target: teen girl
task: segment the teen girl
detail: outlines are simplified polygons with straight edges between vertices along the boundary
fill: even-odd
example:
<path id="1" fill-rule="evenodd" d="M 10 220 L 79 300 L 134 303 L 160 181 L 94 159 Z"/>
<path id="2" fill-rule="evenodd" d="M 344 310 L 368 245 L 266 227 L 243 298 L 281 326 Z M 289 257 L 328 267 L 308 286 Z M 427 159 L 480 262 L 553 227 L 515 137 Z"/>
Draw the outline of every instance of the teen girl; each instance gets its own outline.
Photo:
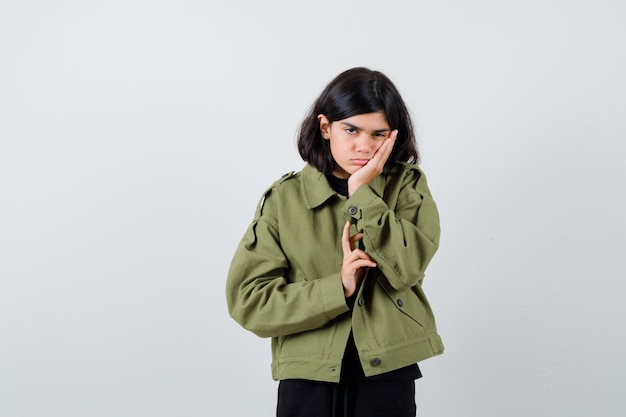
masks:
<path id="1" fill-rule="evenodd" d="M 299 131 L 298 150 L 306 164 L 301 172 L 286 174 L 267 190 L 258 206 L 253 220 L 235 253 L 227 279 L 227 301 L 230 314 L 240 325 L 260 336 L 272 338 L 272 377 L 279 381 L 277 413 L 279 417 L 290 416 L 377 417 L 416 416 L 414 379 L 421 377 L 417 362 L 443 352 L 443 345 L 437 332 L 432 311 L 422 289 L 423 274 L 438 246 L 440 230 L 438 213 L 423 172 L 417 165 L 419 157 L 410 116 L 397 89 L 383 73 L 355 67 L 340 74 L 324 90 L 312 106 Z"/>

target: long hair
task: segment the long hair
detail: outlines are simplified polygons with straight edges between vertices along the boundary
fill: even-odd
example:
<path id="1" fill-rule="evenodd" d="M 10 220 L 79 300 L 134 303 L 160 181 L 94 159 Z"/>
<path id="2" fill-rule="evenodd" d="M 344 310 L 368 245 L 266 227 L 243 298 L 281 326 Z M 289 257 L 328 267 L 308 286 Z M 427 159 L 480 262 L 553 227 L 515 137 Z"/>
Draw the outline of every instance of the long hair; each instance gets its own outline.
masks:
<path id="1" fill-rule="evenodd" d="M 317 116 L 321 114 L 325 115 L 331 123 L 357 115 L 383 111 L 391 130 L 397 129 L 398 131 L 394 147 L 385 165 L 387 169 L 391 168 L 396 162 L 401 161 L 415 164 L 419 163 L 419 154 L 416 143 L 412 121 L 403 99 L 394 85 L 389 78 L 380 72 L 361 67 L 356 67 L 343 72 L 330 82 L 310 108 L 299 129 L 297 142 L 298 150 L 303 160 L 309 163 L 325 174 L 332 174 L 336 164 L 331 154 L 329 141 L 323 139 Z"/>

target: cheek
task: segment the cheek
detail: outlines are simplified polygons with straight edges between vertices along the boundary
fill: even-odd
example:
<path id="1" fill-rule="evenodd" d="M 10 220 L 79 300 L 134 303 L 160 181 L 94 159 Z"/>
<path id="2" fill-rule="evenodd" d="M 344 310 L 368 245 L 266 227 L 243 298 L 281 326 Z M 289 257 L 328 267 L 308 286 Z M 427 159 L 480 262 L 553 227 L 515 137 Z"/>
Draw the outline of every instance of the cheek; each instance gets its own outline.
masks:
<path id="1" fill-rule="evenodd" d="M 342 140 L 334 140 L 336 141 L 331 141 L 331 151 L 336 152 L 340 152 L 344 151 L 349 150 L 350 146 L 350 141 Z"/>
<path id="2" fill-rule="evenodd" d="M 331 142 L 330 145 L 330 150 L 331 154 L 336 161 L 337 159 L 337 157 L 341 155 L 342 150 L 340 145 L 336 143 Z"/>

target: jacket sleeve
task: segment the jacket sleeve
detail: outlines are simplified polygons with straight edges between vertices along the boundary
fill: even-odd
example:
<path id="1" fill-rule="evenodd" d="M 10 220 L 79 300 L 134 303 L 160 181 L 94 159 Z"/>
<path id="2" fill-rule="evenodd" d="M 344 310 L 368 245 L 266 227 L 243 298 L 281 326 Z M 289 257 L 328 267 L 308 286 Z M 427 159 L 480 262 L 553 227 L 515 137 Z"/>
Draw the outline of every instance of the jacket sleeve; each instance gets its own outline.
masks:
<path id="1" fill-rule="evenodd" d="M 231 317 L 243 327 L 262 337 L 273 337 L 289 335 L 321 327 L 339 315 L 349 310 L 345 300 L 340 272 L 309 281 L 291 282 L 287 275 L 288 261 L 281 248 L 278 228 L 271 216 L 273 202 L 268 195 L 261 215 L 262 202 L 259 207 L 254 220 L 245 233 L 234 255 L 228 275 L 226 287 L 228 308 Z"/>
<path id="2" fill-rule="evenodd" d="M 388 280 L 392 287 L 397 290 L 404 290 L 422 283 L 425 270 L 438 248 L 440 229 L 438 210 L 429 190 L 425 176 L 419 168 L 415 167 L 407 170 L 407 174 L 404 178 L 395 207 L 392 210 L 370 186 L 362 186 L 344 203 L 344 212 L 357 229 L 364 234 L 363 241 L 366 251 L 376 262 L 378 267 Z"/>

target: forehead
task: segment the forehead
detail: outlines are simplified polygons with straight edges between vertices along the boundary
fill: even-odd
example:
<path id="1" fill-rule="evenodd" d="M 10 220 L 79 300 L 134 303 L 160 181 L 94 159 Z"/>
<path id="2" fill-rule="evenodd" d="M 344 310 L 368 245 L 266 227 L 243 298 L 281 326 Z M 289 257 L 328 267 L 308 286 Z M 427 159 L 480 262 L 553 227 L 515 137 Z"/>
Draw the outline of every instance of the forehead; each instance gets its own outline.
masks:
<path id="1" fill-rule="evenodd" d="M 389 130 L 390 128 L 384 113 L 382 111 L 380 112 L 361 114 L 353 116 L 340 120 L 336 121 L 336 123 L 344 124 L 359 128 L 365 130 L 376 131 L 380 131 Z"/>

